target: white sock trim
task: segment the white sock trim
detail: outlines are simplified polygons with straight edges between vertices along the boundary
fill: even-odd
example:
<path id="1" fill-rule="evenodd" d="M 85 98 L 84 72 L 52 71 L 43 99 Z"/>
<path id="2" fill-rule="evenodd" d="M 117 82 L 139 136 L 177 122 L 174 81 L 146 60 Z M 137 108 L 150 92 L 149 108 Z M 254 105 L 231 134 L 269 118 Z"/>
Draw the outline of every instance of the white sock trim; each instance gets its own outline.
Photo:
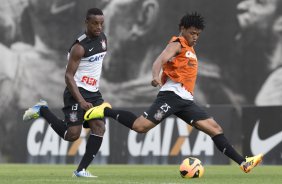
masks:
<path id="1" fill-rule="evenodd" d="M 103 138 L 104 137 L 99 135 L 92 133 L 89 134 L 91 135 Z"/>

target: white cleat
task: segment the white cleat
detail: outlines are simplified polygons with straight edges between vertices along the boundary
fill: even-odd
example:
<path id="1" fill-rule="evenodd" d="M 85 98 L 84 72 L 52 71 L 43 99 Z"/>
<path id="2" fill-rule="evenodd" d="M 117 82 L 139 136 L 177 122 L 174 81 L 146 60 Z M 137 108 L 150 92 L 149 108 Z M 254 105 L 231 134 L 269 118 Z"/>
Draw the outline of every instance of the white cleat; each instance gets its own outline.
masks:
<path id="1" fill-rule="evenodd" d="M 96 178 L 98 177 L 93 175 L 88 171 L 87 171 L 84 169 L 82 170 L 78 172 L 79 171 L 74 171 L 73 173 L 73 177 L 83 177 L 92 178 Z"/>
<path id="2" fill-rule="evenodd" d="M 46 101 L 45 100 L 41 100 L 32 107 L 26 110 L 23 116 L 23 120 L 26 121 L 32 119 L 37 119 L 40 115 L 40 108 L 44 106 L 44 107 L 48 107 L 48 105 Z"/>

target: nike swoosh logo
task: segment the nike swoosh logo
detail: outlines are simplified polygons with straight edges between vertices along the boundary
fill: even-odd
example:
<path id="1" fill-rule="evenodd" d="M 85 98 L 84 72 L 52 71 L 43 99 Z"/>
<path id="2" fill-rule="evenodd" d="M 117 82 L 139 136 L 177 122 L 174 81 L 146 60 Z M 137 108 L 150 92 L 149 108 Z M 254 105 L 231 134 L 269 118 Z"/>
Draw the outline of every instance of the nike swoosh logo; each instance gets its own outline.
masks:
<path id="1" fill-rule="evenodd" d="M 254 155 L 256 155 L 260 153 L 265 154 L 267 153 L 281 142 L 282 142 L 282 131 L 279 132 L 263 140 L 259 137 L 258 133 L 258 129 L 260 121 L 261 120 L 257 120 L 252 133 L 251 140 L 251 150 Z"/>
<path id="2" fill-rule="evenodd" d="M 87 118 L 88 119 L 90 115 L 94 109 L 94 108 L 88 113 Z"/>
<path id="3" fill-rule="evenodd" d="M 51 7 L 51 11 L 50 9 L 51 14 L 57 14 L 62 12 L 68 9 L 73 7 L 73 5 L 74 7 L 76 3 L 75 2 L 71 2 L 71 3 L 60 5 L 62 6 L 57 5 L 57 3 L 53 3 Z"/>
<path id="4" fill-rule="evenodd" d="M 91 51 L 95 48 L 91 48 L 91 49 L 88 50 Z"/>

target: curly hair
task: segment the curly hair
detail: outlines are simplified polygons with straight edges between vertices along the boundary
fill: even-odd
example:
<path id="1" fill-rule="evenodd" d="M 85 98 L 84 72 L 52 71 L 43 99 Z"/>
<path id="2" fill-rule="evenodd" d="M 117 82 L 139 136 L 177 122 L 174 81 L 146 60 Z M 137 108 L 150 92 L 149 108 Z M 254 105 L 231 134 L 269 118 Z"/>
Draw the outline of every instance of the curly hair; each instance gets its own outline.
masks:
<path id="1" fill-rule="evenodd" d="M 179 25 L 179 29 L 183 26 L 185 28 L 194 27 L 198 29 L 203 30 L 205 27 L 204 17 L 203 17 L 199 14 L 196 12 L 194 12 L 190 14 L 188 13 L 181 18 Z"/>

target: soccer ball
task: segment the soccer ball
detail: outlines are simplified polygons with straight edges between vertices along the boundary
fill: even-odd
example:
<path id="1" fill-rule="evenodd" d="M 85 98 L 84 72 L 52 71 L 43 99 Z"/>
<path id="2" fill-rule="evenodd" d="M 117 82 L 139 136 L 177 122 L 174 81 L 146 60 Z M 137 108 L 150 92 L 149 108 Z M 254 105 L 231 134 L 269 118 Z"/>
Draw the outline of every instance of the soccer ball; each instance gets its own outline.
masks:
<path id="1" fill-rule="evenodd" d="M 189 158 L 184 159 L 180 165 L 179 169 L 181 177 L 184 178 L 199 178 L 203 176 L 204 172 L 204 167 L 202 165 L 200 160 L 196 158 L 192 157 L 187 157 Z"/>

